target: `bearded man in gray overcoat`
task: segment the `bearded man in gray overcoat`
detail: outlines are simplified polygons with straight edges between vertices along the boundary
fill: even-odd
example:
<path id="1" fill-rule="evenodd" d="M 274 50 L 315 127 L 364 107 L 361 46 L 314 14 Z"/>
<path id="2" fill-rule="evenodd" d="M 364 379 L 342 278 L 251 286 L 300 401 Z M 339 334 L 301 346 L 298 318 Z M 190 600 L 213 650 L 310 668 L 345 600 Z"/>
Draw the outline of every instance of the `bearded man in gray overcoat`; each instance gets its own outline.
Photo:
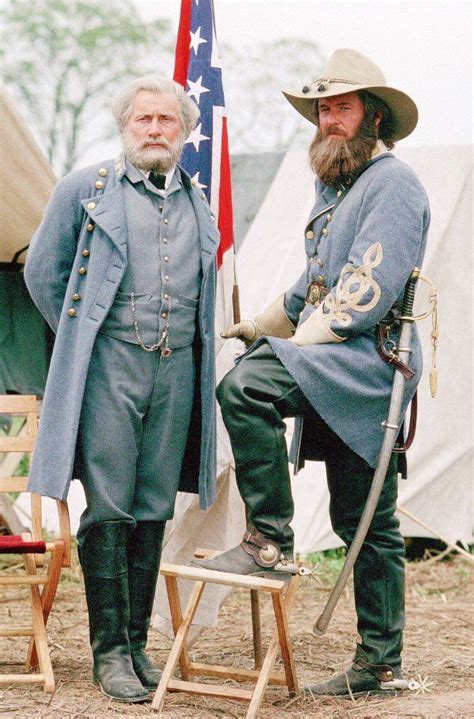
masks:
<path id="1" fill-rule="evenodd" d="M 64 500 L 72 477 L 81 477 L 87 501 L 78 532 L 79 555 L 84 575 L 94 664 L 93 680 L 108 697 L 127 702 L 143 701 L 159 682 L 160 674 L 145 652 L 166 519 L 172 518 L 177 490 L 199 492 L 201 508 L 209 507 L 215 496 L 215 373 L 214 322 L 216 255 L 219 237 L 206 198 L 177 164 L 185 141 L 195 125 L 200 111 L 178 83 L 150 76 L 130 83 L 117 98 L 112 108 L 125 150 L 117 159 L 70 173 L 57 184 L 42 222 L 31 243 L 24 273 L 32 298 L 56 334 L 29 486 L 31 491 Z"/>
<path id="2" fill-rule="evenodd" d="M 412 270 L 422 264 L 430 215 L 426 193 L 412 170 L 389 153 L 395 142 L 411 133 L 417 124 L 417 107 L 405 93 L 387 86 L 384 75 L 376 65 L 361 53 L 346 49 L 335 51 L 322 75 L 299 90 L 284 92 L 291 105 L 318 127 L 308 155 L 316 177 L 316 200 L 305 228 L 306 266 L 298 282 L 253 321 L 243 321 L 227 330 L 225 337 L 242 337 L 251 347 L 218 386 L 218 396 L 235 455 L 237 481 L 250 523 L 241 545 L 210 560 L 192 562 L 216 570 L 249 574 L 290 569 L 293 555 L 293 504 L 285 439 L 284 417 L 297 417 L 292 457 L 297 470 L 307 459 L 325 461 L 330 498 L 330 515 L 333 528 L 346 545 L 351 545 L 366 502 L 383 438 L 382 422 L 387 417 L 395 365 L 384 362 L 379 353 L 379 329 L 396 344 L 400 328 L 398 319 L 404 289 Z M 317 695 L 391 694 L 408 685 L 402 676 L 401 655 L 404 620 L 404 545 L 396 516 L 398 455 L 393 454 L 375 515 L 354 568 L 355 601 L 360 639 L 351 668 L 325 682 L 308 685 L 307 690 Z M 422 368 L 420 345 L 415 331 L 410 362 L 413 377 L 404 383 L 403 414 L 414 393 Z"/>

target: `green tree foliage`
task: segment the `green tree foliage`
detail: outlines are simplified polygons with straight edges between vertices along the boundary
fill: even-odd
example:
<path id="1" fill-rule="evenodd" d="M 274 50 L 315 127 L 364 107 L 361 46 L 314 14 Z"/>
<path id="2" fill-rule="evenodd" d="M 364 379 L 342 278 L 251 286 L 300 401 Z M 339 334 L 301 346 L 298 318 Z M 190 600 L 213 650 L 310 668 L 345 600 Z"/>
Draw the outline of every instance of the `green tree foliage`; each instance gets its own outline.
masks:
<path id="1" fill-rule="evenodd" d="M 117 90 L 130 78 L 154 72 L 170 75 L 174 42 L 166 20 L 144 23 L 139 17 L 133 4 L 126 0 L 8 0 L 0 11 L 2 49 L 0 57 L 5 83 L 18 102 L 21 111 L 56 173 L 62 175 L 73 168 L 78 158 L 88 148 L 104 138 L 104 127 L 110 127 L 110 103 Z"/>

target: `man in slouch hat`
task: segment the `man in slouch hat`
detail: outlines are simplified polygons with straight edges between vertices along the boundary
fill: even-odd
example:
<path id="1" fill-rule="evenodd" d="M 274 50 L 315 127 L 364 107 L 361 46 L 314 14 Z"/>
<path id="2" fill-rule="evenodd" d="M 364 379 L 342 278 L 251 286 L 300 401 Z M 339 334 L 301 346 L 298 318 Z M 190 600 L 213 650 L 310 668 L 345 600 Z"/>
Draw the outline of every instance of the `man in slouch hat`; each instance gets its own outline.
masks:
<path id="1" fill-rule="evenodd" d="M 417 107 L 405 93 L 388 86 L 380 69 L 363 54 L 345 48 L 334 52 L 321 76 L 298 90 L 283 92 L 291 104 L 318 128 L 309 150 L 310 164 L 316 175 L 316 200 L 305 228 L 306 269 L 296 283 L 253 321 L 245 320 L 227 329 L 224 337 L 242 337 L 250 348 L 218 386 L 218 397 L 235 456 L 237 483 L 248 513 L 249 526 L 240 545 L 209 560 L 194 560 L 195 564 L 217 570 L 246 574 L 293 569 L 293 504 L 285 439 L 285 417 L 297 417 L 291 457 L 297 471 L 306 459 L 326 462 L 332 528 L 347 546 L 351 544 L 366 502 L 383 438 L 382 421 L 386 419 L 395 370 L 378 353 L 378 330 L 382 326 L 396 343 L 400 327 L 397 319 L 405 286 L 414 267 L 422 264 L 430 215 L 426 193 L 412 170 L 390 153 L 394 143 L 412 133 L 417 123 Z M 406 686 L 400 666 L 404 623 L 404 545 L 396 515 L 398 458 L 393 454 L 375 515 L 354 568 L 355 601 L 360 639 L 352 665 L 346 672 L 306 688 L 316 695 L 390 694 Z M 419 381 L 422 365 L 420 345 L 415 330 L 410 365 L 414 375 L 405 384 L 402 411 L 403 416 Z"/>
<path id="2" fill-rule="evenodd" d="M 29 251 L 24 275 L 33 299 L 56 334 L 30 481 L 30 490 L 59 499 L 66 498 L 71 477 L 81 477 L 87 501 L 78 532 L 79 555 L 84 575 L 94 664 L 93 679 L 107 696 L 126 702 L 143 701 L 157 685 L 161 675 L 145 652 L 166 519 L 172 518 L 177 490 L 199 492 L 201 507 L 209 507 L 215 496 L 215 378 L 214 313 L 218 233 L 205 196 L 178 164 L 184 142 L 196 124 L 200 111 L 181 86 L 170 80 L 148 77 L 132 81 L 116 99 L 112 108 L 125 150 L 116 160 L 73 172 L 59 181 Z"/>

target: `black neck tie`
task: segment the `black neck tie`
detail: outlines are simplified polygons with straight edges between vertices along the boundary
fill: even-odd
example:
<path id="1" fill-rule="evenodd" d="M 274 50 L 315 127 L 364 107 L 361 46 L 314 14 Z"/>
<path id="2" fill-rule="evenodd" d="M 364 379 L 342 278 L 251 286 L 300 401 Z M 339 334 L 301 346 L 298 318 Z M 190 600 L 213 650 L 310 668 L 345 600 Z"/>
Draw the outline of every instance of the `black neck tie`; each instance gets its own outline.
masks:
<path id="1" fill-rule="evenodd" d="M 150 172 L 149 179 L 152 183 L 155 186 L 159 189 L 164 190 L 165 188 L 165 184 L 166 176 L 162 174 L 160 174 L 153 170 L 153 171 Z"/>

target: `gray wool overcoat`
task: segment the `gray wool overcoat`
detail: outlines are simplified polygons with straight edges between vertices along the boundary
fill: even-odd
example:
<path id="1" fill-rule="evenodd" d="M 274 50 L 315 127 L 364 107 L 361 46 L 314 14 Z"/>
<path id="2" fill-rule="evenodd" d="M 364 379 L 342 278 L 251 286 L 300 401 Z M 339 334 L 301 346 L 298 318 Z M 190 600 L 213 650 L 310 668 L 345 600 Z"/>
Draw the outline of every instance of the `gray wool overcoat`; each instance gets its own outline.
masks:
<path id="1" fill-rule="evenodd" d="M 56 337 L 45 393 L 34 458 L 30 473 L 29 490 L 62 500 L 66 498 L 75 467 L 78 427 L 84 390 L 92 349 L 100 327 L 110 309 L 127 265 L 127 221 L 121 181 L 126 168 L 122 155 L 116 160 L 72 172 L 57 183 L 39 228 L 32 239 L 25 268 L 25 279 L 33 300 L 55 333 Z M 192 184 L 186 173 L 181 170 L 185 186 L 192 201 L 198 225 L 201 249 L 202 277 L 198 314 L 198 328 L 195 350 L 200 380 L 196 387 L 194 408 L 179 490 L 199 492 L 201 508 L 209 508 L 215 497 L 216 437 L 215 400 L 215 358 L 214 325 L 216 279 L 216 257 L 219 235 L 204 194 Z"/>
<path id="2" fill-rule="evenodd" d="M 391 309 L 402 300 L 406 283 L 413 269 L 421 266 L 425 251 L 430 215 L 428 198 L 413 170 L 388 152 L 383 152 L 369 162 L 362 173 L 346 193 L 340 198 L 337 190 L 316 181 L 316 200 L 305 229 L 306 267 L 298 281 L 285 294 L 286 311 L 295 325 L 303 322 L 314 312 L 318 312 L 321 330 L 316 343 L 300 347 L 290 341 L 269 337 L 268 342 L 314 408 L 337 435 L 371 466 L 375 467 L 383 439 L 382 421 L 387 419 L 394 372 L 393 366 L 385 363 L 377 352 L 377 323 L 387 317 Z M 306 459 L 319 459 L 316 436 L 309 420 L 296 422 L 292 456 L 298 469 Z M 402 409 L 404 413 L 413 395 L 422 372 L 422 352 L 415 327 L 409 364 L 415 372 L 414 377 L 406 382 Z M 318 281 L 329 289 L 329 293 L 317 309 L 304 301 L 310 281 Z M 396 322 L 392 329 L 392 340 L 397 341 L 400 325 Z"/>

